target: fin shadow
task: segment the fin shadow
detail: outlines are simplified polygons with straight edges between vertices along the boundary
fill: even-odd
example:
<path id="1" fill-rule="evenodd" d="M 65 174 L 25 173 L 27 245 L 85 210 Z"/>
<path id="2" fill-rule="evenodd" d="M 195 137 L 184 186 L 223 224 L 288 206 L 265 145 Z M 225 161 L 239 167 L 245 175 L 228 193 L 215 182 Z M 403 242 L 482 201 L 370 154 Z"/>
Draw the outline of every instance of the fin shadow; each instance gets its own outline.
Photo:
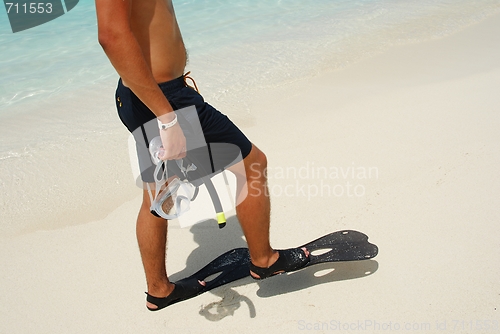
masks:
<path id="1" fill-rule="evenodd" d="M 312 266 L 299 271 L 276 276 L 262 281 L 258 281 L 259 287 L 257 295 L 264 298 L 284 294 L 309 288 L 313 286 L 332 282 L 355 279 L 364 277 L 374 274 L 378 269 L 378 262 L 374 260 L 362 260 L 360 261 L 336 262 L 324 263 Z"/>

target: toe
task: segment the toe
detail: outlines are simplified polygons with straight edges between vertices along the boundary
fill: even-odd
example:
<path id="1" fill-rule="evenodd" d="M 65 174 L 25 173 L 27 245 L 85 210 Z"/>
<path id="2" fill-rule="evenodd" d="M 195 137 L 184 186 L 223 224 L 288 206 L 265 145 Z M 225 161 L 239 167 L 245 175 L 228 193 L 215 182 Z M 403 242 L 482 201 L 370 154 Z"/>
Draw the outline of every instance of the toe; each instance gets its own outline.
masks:
<path id="1" fill-rule="evenodd" d="M 306 257 L 309 257 L 310 253 L 307 249 L 306 247 L 302 247 L 301 249 L 303 250 Z"/>
<path id="2" fill-rule="evenodd" d="M 255 273 L 252 271 L 250 271 L 250 275 L 255 279 L 260 279 L 260 276 Z"/>
<path id="3" fill-rule="evenodd" d="M 146 307 L 151 310 L 155 310 L 159 307 L 158 306 L 149 302 L 146 302 Z"/>

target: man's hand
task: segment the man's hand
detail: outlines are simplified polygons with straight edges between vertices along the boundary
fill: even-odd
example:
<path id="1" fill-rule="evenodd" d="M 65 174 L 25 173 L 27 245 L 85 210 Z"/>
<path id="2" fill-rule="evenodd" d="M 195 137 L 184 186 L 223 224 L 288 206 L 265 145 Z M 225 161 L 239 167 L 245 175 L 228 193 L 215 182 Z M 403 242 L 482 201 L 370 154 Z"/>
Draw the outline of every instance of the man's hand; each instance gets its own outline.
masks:
<path id="1" fill-rule="evenodd" d="M 186 139 L 180 126 L 177 122 L 175 125 L 169 128 L 164 130 L 160 130 L 160 134 L 163 146 L 163 152 L 160 151 L 159 158 L 163 160 L 175 160 L 183 158 L 186 156 Z"/>

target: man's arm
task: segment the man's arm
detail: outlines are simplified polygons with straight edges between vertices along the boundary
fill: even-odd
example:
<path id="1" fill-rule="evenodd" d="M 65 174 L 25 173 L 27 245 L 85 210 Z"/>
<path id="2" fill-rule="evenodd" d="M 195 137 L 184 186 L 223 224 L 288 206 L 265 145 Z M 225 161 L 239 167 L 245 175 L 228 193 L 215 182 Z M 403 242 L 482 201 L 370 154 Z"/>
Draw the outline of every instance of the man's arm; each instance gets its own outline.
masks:
<path id="1" fill-rule="evenodd" d="M 130 7 L 131 0 L 95 0 L 98 26 L 98 40 L 104 51 L 123 81 L 158 118 L 163 123 L 170 123 L 174 118 L 173 109 L 156 82 L 139 45 L 130 27 Z M 185 156 L 184 150 L 186 145 L 184 136 L 180 127 L 177 123 L 175 126 L 161 132 L 162 140 L 165 151 L 164 158 L 177 159 Z"/>

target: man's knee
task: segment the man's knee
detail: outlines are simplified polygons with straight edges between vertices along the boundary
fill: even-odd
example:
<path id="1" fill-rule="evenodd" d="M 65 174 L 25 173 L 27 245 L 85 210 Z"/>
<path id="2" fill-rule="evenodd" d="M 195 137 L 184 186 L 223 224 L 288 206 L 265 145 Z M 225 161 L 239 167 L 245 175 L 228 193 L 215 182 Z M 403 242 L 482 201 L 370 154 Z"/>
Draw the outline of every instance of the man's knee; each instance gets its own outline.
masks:
<path id="1" fill-rule="evenodd" d="M 259 149 L 255 146 L 253 146 L 251 151 L 249 155 L 245 158 L 245 162 L 247 177 L 255 178 L 258 177 L 265 177 L 267 166 L 267 158 L 265 154 Z"/>

